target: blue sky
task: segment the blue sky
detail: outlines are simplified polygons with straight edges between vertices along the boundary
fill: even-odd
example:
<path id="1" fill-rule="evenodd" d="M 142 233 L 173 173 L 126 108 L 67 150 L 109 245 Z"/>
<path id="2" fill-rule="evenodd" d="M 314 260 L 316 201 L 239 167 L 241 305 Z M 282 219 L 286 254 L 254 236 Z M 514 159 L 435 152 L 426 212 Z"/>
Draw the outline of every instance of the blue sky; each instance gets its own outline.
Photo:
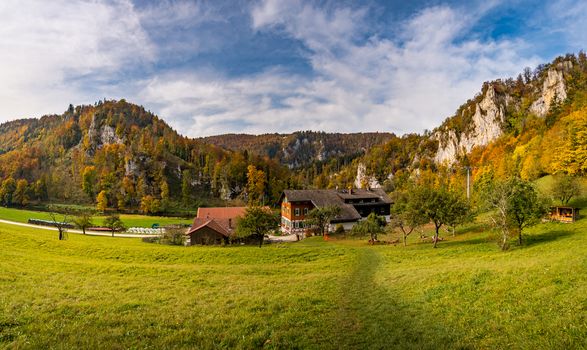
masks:
<path id="1" fill-rule="evenodd" d="M 569 52 L 585 49 L 587 37 L 587 2 L 565 0 L 541 1 L 307 1 L 297 0 L 221 1 L 155 1 L 135 0 L 85 1 L 57 0 L 52 1 L 2 0 L 0 8 L 0 121 L 63 112 L 69 104 L 91 104 L 100 99 L 127 99 L 156 113 L 182 134 L 193 137 L 235 132 L 258 133 L 315 130 L 335 132 L 386 131 L 400 134 L 432 129 L 478 92 L 484 81 L 515 76 L 527 66 L 532 67 Z"/>

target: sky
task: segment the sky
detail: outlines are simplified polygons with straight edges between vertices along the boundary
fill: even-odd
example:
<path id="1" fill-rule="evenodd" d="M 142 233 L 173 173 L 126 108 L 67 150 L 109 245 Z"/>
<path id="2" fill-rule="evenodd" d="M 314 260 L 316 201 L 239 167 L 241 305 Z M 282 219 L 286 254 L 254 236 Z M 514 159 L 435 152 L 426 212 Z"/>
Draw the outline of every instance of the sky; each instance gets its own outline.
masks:
<path id="1" fill-rule="evenodd" d="M 257 0 L 163 1 L 129 0 L 87 1 L 65 0 L 1 0 L 0 5 L 0 121 L 63 113 L 69 105 L 92 104 L 100 100 L 123 99 L 141 105 L 158 115 L 183 135 L 194 137 L 231 133 L 287 133 L 299 130 L 335 132 L 392 132 L 399 134 L 431 130 L 453 114 L 459 106 L 479 92 L 484 81 L 517 76 L 526 67 L 535 67 L 565 53 L 577 53 L 587 46 L 587 2 L 567 0 L 538 1 L 516 0 L 452 1 L 424 0 L 350 1 Z"/>

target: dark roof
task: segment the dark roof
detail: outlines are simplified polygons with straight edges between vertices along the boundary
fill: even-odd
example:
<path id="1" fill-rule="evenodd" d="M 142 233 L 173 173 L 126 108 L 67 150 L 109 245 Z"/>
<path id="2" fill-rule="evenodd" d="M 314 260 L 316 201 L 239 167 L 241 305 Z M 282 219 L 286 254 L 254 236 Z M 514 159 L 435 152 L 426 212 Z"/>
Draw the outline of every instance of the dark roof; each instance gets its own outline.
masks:
<path id="1" fill-rule="evenodd" d="M 346 190 L 285 190 L 280 199 L 280 203 L 285 196 L 289 202 L 312 202 L 315 207 L 336 206 L 341 207 L 341 213 L 331 221 L 335 223 L 339 222 L 356 221 L 362 218 L 361 216 L 353 205 L 345 203 L 345 199 L 352 199 L 356 200 L 365 199 L 378 199 L 378 202 L 384 204 L 392 204 L 391 200 L 382 189 L 369 190 L 353 189 L 351 194 Z"/>
<path id="2" fill-rule="evenodd" d="M 363 189 L 353 189 L 350 191 L 346 190 L 342 190 L 336 191 L 339 196 L 344 199 L 351 199 L 355 200 L 366 199 L 378 199 L 382 202 L 386 204 L 391 204 L 392 202 L 388 195 L 386 194 L 384 190 L 380 188 L 367 190 Z"/>

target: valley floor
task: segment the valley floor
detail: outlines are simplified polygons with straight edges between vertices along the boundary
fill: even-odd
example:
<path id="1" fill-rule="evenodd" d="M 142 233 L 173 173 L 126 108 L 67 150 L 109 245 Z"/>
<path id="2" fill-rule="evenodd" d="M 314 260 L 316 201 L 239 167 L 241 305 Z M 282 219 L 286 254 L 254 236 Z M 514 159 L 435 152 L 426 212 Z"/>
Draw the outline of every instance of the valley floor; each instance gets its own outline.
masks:
<path id="1" fill-rule="evenodd" d="M 177 247 L 143 243 L 138 239 L 118 239 L 73 235 L 66 241 L 58 241 L 55 232 L 0 224 L 0 348 L 302 348 L 339 349 L 388 348 L 411 349 L 466 348 L 540 349 L 585 349 L 587 342 L 587 219 L 572 225 L 548 223 L 529 230 L 525 247 L 501 252 L 480 227 L 473 226 L 433 248 L 414 239 L 408 246 L 369 246 L 364 241 L 348 240 L 322 241 L 319 237 L 292 243 L 274 244 L 262 247 Z"/>

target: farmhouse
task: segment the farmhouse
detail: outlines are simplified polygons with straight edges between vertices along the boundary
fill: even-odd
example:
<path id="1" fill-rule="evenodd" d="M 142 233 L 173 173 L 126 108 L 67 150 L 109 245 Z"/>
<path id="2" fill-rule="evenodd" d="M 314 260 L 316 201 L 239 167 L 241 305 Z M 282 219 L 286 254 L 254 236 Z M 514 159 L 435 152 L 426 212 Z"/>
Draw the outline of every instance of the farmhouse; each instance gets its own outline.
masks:
<path id="1" fill-rule="evenodd" d="M 193 222 L 191 227 L 186 233 L 186 245 L 203 244 L 218 244 L 227 243 L 234 233 L 237 219 L 245 214 L 247 207 L 219 207 L 215 208 L 199 208 L 196 217 Z"/>
<path id="2" fill-rule="evenodd" d="M 381 189 L 348 189 L 343 190 L 287 190 L 282 193 L 279 201 L 281 208 L 281 231 L 288 234 L 301 234 L 304 230 L 304 221 L 309 211 L 318 207 L 337 206 L 341 208 L 340 214 L 330 221 L 333 224 L 342 224 L 345 229 L 350 229 L 355 223 L 373 213 L 383 216 L 389 221 L 390 211 L 392 202 L 385 192 Z"/>

